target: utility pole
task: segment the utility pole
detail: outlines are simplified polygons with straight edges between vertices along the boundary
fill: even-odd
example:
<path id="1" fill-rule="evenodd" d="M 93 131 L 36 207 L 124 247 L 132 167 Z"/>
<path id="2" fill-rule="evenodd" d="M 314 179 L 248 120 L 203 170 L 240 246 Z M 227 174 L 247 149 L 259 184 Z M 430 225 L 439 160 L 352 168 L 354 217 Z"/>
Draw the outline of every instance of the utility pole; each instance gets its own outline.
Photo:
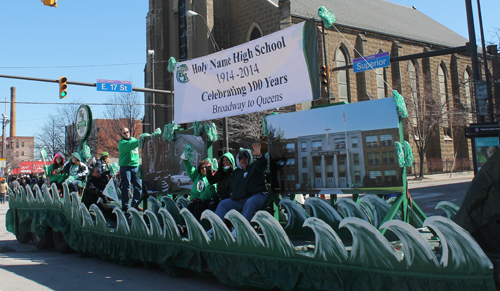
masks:
<path id="1" fill-rule="evenodd" d="M 480 103 L 477 97 L 477 92 L 476 88 L 477 84 L 481 79 L 479 68 L 479 64 L 478 60 L 476 38 L 474 24 L 473 14 L 471 0 L 465 0 L 467 17 L 469 38 L 468 46 L 468 50 L 471 55 L 471 62 L 474 84 L 475 92 L 474 97 L 475 95 L 475 102 L 477 118 L 477 123 L 484 123 L 484 117 L 479 113 Z"/>
<path id="2" fill-rule="evenodd" d="M 155 57 L 155 51 L 153 50 L 148 50 L 148 55 L 150 55 L 151 77 L 150 84 L 150 88 L 153 89 L 155 88 L 155 83 L 154 85 L 155 79 L 155 71 L 154 67 Z M 152 92 L 152 128 L 151 132 L 153 132 L 156 130 L 155 117 L 155 94 L 156 93 Z"/>
<path id="3" fill-rule="evenodd" d="M 2 147 L 1 158 L 4 159 L 5 157 L 4 152 L 5 154 L 5 128 L 8 123 L 10 123 L 10 121 L 11 120 L 7 119 L 7 115 L 4 112 L 2 115 L 3 119 L 2 120 Z"/>

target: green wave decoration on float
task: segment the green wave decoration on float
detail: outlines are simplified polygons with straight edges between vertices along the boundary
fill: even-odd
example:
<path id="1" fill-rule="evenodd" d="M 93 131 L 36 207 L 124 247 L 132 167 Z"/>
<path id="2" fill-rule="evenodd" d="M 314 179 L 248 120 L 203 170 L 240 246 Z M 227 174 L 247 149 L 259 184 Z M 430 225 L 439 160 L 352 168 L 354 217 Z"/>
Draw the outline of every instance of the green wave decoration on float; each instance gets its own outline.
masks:
<path id="1" fill-rule="evenodd" d="M 443 210 L 446 214 L 448 219 L 453 219 L 460 207 L 457 205 L 451 202 L 445 201 L 440 201 L 435 207 L 436 210 L 439 209 Z"/>
<path id="2" fill-rule="evenodd" d="M 209 210 L 202 213 L 202 219 L 210 223 L 214 234 L 212 238 L 208 237 L 203 227 L 186 208 L 179 209 L 178 203 L 166 196 L 157 201 L 150 200 L 151 209 L 141 212 L 129 208 L 127 215 L 118 207 L 113 210 L 117 217 L 116 226 L 111 227 L 98 207 L 94 204 L 88 209 L 79 200 L 77 193 L 70 191 L 64 183 L 62 200 L 55 187 L 27 188 L 17 192 L 9 191 L 9 209 L 6 215 L 6 228 L 17 235 L 33 232 L 42 236 L 48 227 L 61 232 L 69 246 L 82 255 L 90 255 L 122 265 L 132 266 L 141 263 L 147 266 L 158 265 L 169 274 L 176 275 L 179 269 L 188 269 L 200 274 L 211 274 L 224 284 L 271 289 L 296 290 L 433 290 L 495 290 L 493 278 L 493 266 L 479 246 L 468 233 L 448 218 L 437 216 L 429 217 L 422 223 L 426 228 L 418 229 L 400 220 L 387 221 L 378 228 L 382 215 L 389 204 L 374 196 L 365 196 L 357 207 L 347 200 L 337 203 L 343 214 L 352 216 L 343 218 L 328 202 L 318 198 L 308 198 L 304 203 L 312 209 L 310 218 L 302 206 L 284 198 L 281 203 L 287 213 L 288 221 L 278 222 L 266 211 L 258 211 L 250 222 L 235 210 L 229 211 L 225 216 L 236 229 L 236 239 L 221 218 Z M 287 227 L 292 236 L 299 223 L 315 237 L 305 241 L 291 240 L 287 234 Z M 391 240 L 381 234 L 380 229 L 388 229 L 397 239 Z M 364 210 L 372 214 L 362 219 L 357 217 Z M 187 233 L 178 231 L 180 225 L 186 225 Z M 436 255 L 434 247 L 440 245 L 440 255 Z M 437 235 L 437 239 L 431 239 L 432 235 L 430 229 Z M 349 232 L 349 237 L 342 235 L 342 231 Z"/>

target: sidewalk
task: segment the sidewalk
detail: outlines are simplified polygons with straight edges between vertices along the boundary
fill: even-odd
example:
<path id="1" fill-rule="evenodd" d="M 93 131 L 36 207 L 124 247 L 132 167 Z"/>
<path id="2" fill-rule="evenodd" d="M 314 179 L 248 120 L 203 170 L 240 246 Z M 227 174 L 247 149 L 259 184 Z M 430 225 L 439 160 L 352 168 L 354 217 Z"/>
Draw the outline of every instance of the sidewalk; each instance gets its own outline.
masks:
<path id="1" fill-rule="evenodd" d="M 425 174 L 423 178 L 415 178 L 415 175 L 407 175 L 407 178 L 408 184 L 412 184 L 428 182 L 441 181 L 463 180 L 467 180 L 471 181 L 474 177 L 474 172 L 472 171 L 468 171 L 466 172 L 462 172 L 452 173 L 451 177 L 450 178 L 450 173 L 430 174 Z"/>

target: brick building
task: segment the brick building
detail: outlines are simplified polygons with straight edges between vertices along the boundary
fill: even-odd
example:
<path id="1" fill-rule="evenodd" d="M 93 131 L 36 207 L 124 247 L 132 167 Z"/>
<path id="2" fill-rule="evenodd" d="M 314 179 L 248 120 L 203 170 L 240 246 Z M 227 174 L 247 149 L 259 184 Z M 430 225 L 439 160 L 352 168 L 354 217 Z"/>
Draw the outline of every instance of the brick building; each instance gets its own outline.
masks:
<path id="1" fill-rule="evenodd" d="M 21 161 L 35 161 L 34 148 L 34 137 L 11 136 L 6 138 L 5 152 L 4 155 L 6 159 L 7 164 L 7 168 L 15 168 L 19 165 Z"/>
<path id="2" fill-rule="evenodd" d="M 148 87 L 151 83 L 152 64 L 154 60 L 155 88 L 171 90 L 173 82 L 167 69 L 168 59 L 172 56 L 181 61 L 206 55 L 216 51 L 216 46 L 210 39 L 206 25 L 220 48 L 230 48 L 312 18 L 318 21 L 318 46 L 320 65 L 324 64 L 321 24 L 317 15 L 318 7 L 323 6 L 334 11 L 338 23 L 326 31 L 325 40 L 328 66 L 333 69 L 351 64 L 354 58 L 389 51 L 391 58 L 465 46 L 468 40 L 413 8 L 384 1 L 364 0 L 170 0 L 155 1 L 150 0 L 150 9 L 147 16 L 147 50 L 154 50 L 154 58 L 149 58 L 145 70 L 145 82 Z M 391 96 L 391 89 L 395 89 L 405 96 L 426 92 L 437 95 L 450 108 L 474 108 L 475 101 L 471 83 L 472 77 L 470 55 L 464 52 L 393 62 L 389 67 L 354 74 L 349 68 L 330 73 L 330 95 L 323 89 L 321 99 L 296 105 L 294 110 L 304 110 L 316 105 L 345 101 L 350 103 Z M 463 135 L 463 124 L 460 128 L 449 121 L 439 125 L 427 150 L 426 159 L 453 160 L 456 153 L 457 158 L 472 160 L 471 143 Z M 173 119 L 172 96 L 165 94 L 156 94 L 156 103 L 168 105 L 156 109 L 156 124 L 159 128 Z M 487 48 L 490 72 L 494 80 L 500 80 L 500 57 L 494 45 Z M 495 82 L 493 95 L 496 107 L 500 96 L 500 82 Z M 145 106 L 145 124 L 151 124 L 152 106 Z M 187 10 L 194 11 L 203 17 L 186 15 Z M 146 103 L 152 103 L 152 94 L 145 94 Z M 468 117 L 467 123 L 476 122 L 473 114 Z M 412 144 L 413 140 L 407 133 L 405 138 Z M 144 127 L 145 132 L 153 132 L 152 128 Z M 419 159 L 413 143 L 414 156 Z"/>

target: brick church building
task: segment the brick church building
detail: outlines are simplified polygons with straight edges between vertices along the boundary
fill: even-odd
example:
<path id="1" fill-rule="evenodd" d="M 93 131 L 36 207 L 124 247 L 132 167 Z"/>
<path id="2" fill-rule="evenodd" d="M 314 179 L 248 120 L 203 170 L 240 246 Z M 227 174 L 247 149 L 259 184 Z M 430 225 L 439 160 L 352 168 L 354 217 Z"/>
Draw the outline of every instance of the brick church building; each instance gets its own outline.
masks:
<path id="1" fill-rule="evenodd" d="M 448 110 L 460 109 L 469 113 L 464 115 L 468 124 L 476 122 L 470 53 L 463 51 L 434 56 L 426 56 L 391 63 L 389 67 L 354 74 L 351 69 L 334 69 L 352 64 L 353 59 L 382 52 L 389 52 L 391 59 L 399 57 L 467 46 L 467 40 L 414 8 L 379 0 L 158 0 L 150 0 L 147 18 L 147 38 L 148 62 L 145 68 L 145 85 L 151 86 L 152 75 L 154 71 L 154 88 L 170 90 L 173 85 L 172 75 L 167 71 L 168 59 L 173 56 L 179 61 L 196 58 L 215 52 L 217 46 L 223 49 L 230 48 L 312 18 L 316 18 L 318 29 L 318 47 L 320 66 L 324 65 L 323 47 L 326 47 L 326 63 L 332 71 L 329 75 L 329 95 L 323 86 L 321 99 L 293 106 L 292 110 L 308 110 L 311 106 L 345 101 L 351 103 L 391 96 L 391 89 L 395 89 L 404 96 L 431 94 L 442 100 Z M 455 158 L 472 162 L 472 153 L 470 141 L 464 137 L 464 124 L 459 126 L 450 121 L 442 121 L 438 126 L 426 152 L 426 160 L 451 161 Z M 156 124 L 158 128 L 173 120 L 173 95 L 155 93 L 155 103 L 166 105 L 156 108 Z M 324 6 L 336 15 L 335 27 L 327 28 L 323 44 L 321 24 L 317 11 L 320 6 Z M 494 80 L 500 79 L 500 57 L 495 46 L 488 46 L 487 53 L 490 73 Z M 405 138 L 412 146 L 418 165 L 418 155 L 415 148 L 415 138 L 406 130 Z M 145 109 L 145 124 L 151 124 L 152 108 L 149 104 Z M 493 90 L 493 100 L 499 100 L 500 90 L 498 83 Z M 146 94 L 145 103 L 152 103 L 153 94 Z M 154 131 L 146 125 L 143 132 Z M 186 11 L 194 11 L 199 15 L 187 14 Z M 484 68 L 480 70 L 484 80 Z M 211 41 L 210 32 L 216 43 Z"/>

